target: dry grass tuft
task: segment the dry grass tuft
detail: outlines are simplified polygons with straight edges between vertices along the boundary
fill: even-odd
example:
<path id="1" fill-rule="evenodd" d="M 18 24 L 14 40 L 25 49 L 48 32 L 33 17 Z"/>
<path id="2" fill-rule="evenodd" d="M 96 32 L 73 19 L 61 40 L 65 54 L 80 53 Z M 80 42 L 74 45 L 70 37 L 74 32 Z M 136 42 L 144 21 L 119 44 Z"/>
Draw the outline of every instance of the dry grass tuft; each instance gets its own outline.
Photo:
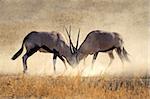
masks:
<path id="1" fill-rule="evenodd" d="M 120 98 L 145 99 L 149 97 L 149 85 L 150 79 L 140 78 L 121 78 L 117 77 L 113 78 L 105 77 L 83 77 L 79 76 L 73 77 L 68 77 L 60 76 L 53 78 L 55 77 L 49 76 L 39 76 L 19 75 L 0 75 L 0 97 L 6 98 L 5 97 L 15 98 L 20 97 L 33 98 L 37 97 L 50 98 L 67 98 L 69 99 L 73 97 L 74 98 L 78 98 L 85 99 L 90 98 L 88 99 L 99 98 L 107 99 L 109 98 L 120 99 Z"/>

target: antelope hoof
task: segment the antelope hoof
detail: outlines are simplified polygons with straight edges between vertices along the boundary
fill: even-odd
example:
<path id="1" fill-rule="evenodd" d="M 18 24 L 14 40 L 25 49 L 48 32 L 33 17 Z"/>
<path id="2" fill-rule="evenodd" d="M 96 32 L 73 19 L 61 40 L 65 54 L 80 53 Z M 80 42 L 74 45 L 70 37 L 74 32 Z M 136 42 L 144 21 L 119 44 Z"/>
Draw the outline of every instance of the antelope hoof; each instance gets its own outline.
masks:
<path id="1" fill-rule="evenodd" d="M 27 71 L 23 70 L 23 74 L 27 73 L 25 72 Z"/>
<path id="2" fill-rule="evenodd" d="M 23 70 L 23 74 L 27 73 L 26 72 L 26 70 Z"/>

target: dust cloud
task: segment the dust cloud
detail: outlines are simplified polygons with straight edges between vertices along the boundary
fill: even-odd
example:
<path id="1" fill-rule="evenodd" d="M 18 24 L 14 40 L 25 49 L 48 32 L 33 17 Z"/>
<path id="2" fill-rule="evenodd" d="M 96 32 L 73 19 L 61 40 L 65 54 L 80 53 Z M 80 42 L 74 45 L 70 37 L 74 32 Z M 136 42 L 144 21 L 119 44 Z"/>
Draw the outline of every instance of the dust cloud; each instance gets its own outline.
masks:
<path id="1" fill-rule="evenodd" d="M 149 0 L 0 0 L 0 53 L 0 73 L 22 73 L 23 66 L 22 65 L 22 54 L 19 58 L 14 61 L 10 60 L 17 50 L 18 51 L 21 46 L 23 38 L 30 32 L 34 30 L 39 31 L 58 31 L 63 34 L 67 42 L 67 38 L 64 26 L 72 25 L 72 38 L 75 44 L 77 34 L 79 27 L 81 31 L 80 41 L 80 45 L 82 43 L 88 33 L 93 30 L 98 29 L 108 31 L 112 31 L 117 32 L 121 35 L 124 40 L 124 45 L 127 50 L 130 54 L 131 63 L 124 63 L 124 67 L 116 54 L 115 55 L 115 59 L 110 67 L 106 72 L 110 74 L 120 74 L 123 70 L 127 74 L 135 75 L 136 74 L 142 75 L 147 72 L 150 68 L 149 69 L 150 62 L 148 62 L 148 54 L 150 55 L 148 51 L 148 45 L 150 45 L 149 37 L 148 32 L 149 34 Z M 69 65 L 67 72 L 62 62 L 58 58 L 56 69 L 58 73 L 62 73 L 65 71 L 65 74 L 78 74 L 81 69 L 79 68 L 87 68 L 83 71 L 83 75 L 94 75 L 99 73 L 104 70 L 109 62 L 109 56 L 105 53 L 100 53 L 92 70 L 91 67 L 92 55 L 86 59 L 86 63 L 83 67 L 83 61 L 81 61 L 80 65 L 73 69 Z M 28 61 L 28 74 L 54 74 L 52 60 L 52 54 L 46 54 L 37 52 L 37 53 L 30 57 Z"/>

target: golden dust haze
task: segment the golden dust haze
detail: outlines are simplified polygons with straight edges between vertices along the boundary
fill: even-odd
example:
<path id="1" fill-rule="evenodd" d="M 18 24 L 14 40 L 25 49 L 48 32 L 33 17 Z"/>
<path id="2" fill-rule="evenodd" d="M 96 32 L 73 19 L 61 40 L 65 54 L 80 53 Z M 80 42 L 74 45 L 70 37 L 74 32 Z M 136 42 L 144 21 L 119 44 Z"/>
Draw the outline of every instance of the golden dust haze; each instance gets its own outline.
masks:
<path id="1" fill-rule="evenodd" d="M 149 8 L 149 0 L 0 0 L 0 62 L 0 73 L 22 73 L 23 68 L 22 63 L 22 53 L 20 57 L 14 61 L 11 60 L 11 57 L 20 49 L 22 42 L 23 38 L 30 32 L 34 30 L 37 31 L 51 31 L 55 30 L 63 34 L 67 42 L 67 38 L 64 26 L 72 25 L 72 38 L 75 44 L 77 34 L 79 27 L 81 31 L 80 40 L 80 44 L 82 43 L 88 33 L 93 30 L 98 29 L 108 31 L 112 31 L 117 32 L 121 35 L 124 40 L 124 45 L 127 50 L 130 54 L 130 58 L 131 62 L 129 63 L 125 62 L 124 67 L 116 54 L 115 55 L 115 59 L 110 67 L 107 71 L 107 73 L 114 74 L 119 74 L 123 71 L 128 73 L 125 74 L 137 74 L 141 75 L 149 71 L 150 62 L 148 62 L 148 50 L 150 43 L 148 45 L 149 35 Z M 105 53 L 101 53 L 100 52 L 93 69 L 91 71 L 91 66 L 92 56 L 90 56 L 86 59 L 86 63 L 83 67 L 83 62 L 81 61 L 80 65 L 73 69 L 68 65 L 68 69 L 66 72 L 64 66 L 62 62 L 58 59 L 56 66 L 57 73 L 61 73 L 65 71 L 66 76 L 68 74 L 78 74 L 78 71 L 80 71 L 80 68 L 86 67 L 87 68 L 83 71 L 83 75 L 91 75 L 98 74 L 106 67 L 109 62 L 109 56 Z M 38 52 L 30 57 L 28 61 L 28 74 L 52 74 L 54 73 L 53 69 L 52 54 L 47 54 Z"/>

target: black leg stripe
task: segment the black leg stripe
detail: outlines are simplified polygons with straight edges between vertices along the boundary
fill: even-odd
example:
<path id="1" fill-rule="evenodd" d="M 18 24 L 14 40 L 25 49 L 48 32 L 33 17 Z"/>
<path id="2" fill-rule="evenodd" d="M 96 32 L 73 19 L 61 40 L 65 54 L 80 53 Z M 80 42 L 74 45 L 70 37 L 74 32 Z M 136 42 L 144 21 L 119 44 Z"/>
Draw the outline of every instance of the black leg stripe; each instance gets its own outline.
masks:
<path id="1" fill-rule="evenodd" d="M 98 52 L 106 52 L 114 49 L 117 48 L 113 46 L 113 47 L 110 48 L 105 50 L 101 50 Z"/>

